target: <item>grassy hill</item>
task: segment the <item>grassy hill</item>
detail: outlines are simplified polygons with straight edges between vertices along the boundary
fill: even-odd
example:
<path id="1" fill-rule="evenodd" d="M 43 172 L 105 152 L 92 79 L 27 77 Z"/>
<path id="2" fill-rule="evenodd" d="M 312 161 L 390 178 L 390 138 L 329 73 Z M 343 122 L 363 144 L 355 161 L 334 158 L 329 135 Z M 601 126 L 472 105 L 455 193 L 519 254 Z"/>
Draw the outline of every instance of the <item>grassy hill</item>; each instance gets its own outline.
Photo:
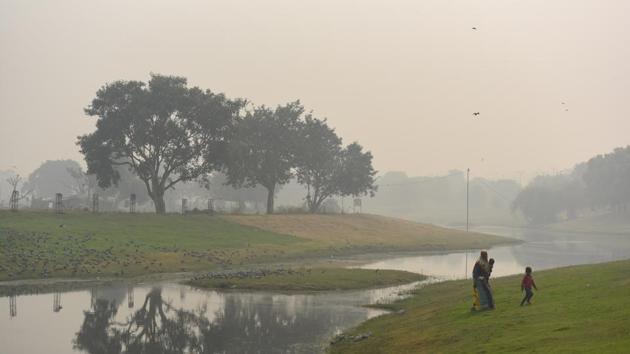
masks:
<path id="1" fill-rule="evenodd" d="M 456 231 L 377 216 L 281 215 L 265 216 L 231 216 L 127 214 L 93 214 L 85 212 L 74 212 L 63 214 L 23 211 L 18 212 L 0 211 L 0 280 L 15 279 L 61 277 L 130 276 L 145 274 L 233 268 L 252 264 L 347 254 L 394 250 L 427 250 L 484 247 L 509 240 L 499 237 L 477 234 L 466 234 Z"/>
<path id="2" fill-rule="evenodd" d="M 356 342 L 351 339 L 341 340 L 330 348 L 331 353 L 489 353 L 528 352 L 551 353 L 616 353 L 627 352 L 630 345 L 630 261 L 563 268 L 533 273 L 540 292 L 536 292 L 531 306 L 520 307 L 520 275 L 495 279 L 494 285 L 497 310 L 478 313 L 471 313 L 471 281 L 453 281 L 435 284 L 417 290 L 414 296 L 391 306 L 393 310 L 405 310 L 398 313 L 379 317 L 368 321 L 347 333 L 352 336 L 371 331 L 372 335 L 365 340 Z"/>

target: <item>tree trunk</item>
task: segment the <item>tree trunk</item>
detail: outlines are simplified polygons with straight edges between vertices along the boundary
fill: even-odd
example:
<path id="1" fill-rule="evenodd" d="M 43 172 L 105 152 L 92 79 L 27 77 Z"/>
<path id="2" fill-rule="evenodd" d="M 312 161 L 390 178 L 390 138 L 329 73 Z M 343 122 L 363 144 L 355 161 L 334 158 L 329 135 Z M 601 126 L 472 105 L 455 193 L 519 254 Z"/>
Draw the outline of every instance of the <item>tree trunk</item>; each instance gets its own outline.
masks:
<path id="1" fill-rule="evenodd" d="M 153 203 L 154 201 L 155 209 L 157 214 L 165 214 L 165 206 L 164 195 L 163 191 L 162 193 L 155 192 L 152 197 Z"/>
<path id="2" fill-rule="evenodd" d="M 274 213 L 274 209 L 275 189 L 275 185 L 271 186 L 273 187 L 267 187 L 268 192 L 267 201 L 267 214 L 272 214 Z"/>
<path id="3" fill-rule="evenodd" d="M 319 209 L 321 205 L 322 201 L 319 196 L 318 190 L 316 188 L 314 195 L 312 196 L 309 194 L 307 197 L 307 202 L 309 210 L 309 212 L 313 214 L 318 213 Z"/>
<path id="4" fill-rule="evenodd" d="M 313 200 L 309 202 L 309 212 L 313 214 L 318 213 L 321 206 L 321 201 L 318 201 L 314 199 Z"/>

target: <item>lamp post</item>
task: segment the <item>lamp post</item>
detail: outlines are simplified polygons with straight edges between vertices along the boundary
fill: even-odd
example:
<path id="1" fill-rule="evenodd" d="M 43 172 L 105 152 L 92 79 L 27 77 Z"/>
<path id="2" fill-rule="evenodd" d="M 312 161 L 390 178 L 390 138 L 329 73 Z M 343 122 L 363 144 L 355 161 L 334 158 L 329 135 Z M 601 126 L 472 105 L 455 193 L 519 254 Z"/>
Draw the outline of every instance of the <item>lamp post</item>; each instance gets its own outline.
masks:
<path id="1" fill-rule="evenodd" d="M 469 176 L 470 170 L 468 167 L 467 172 L 467 177 L 466 196 L 466 230 L 468 233 L 469 229 Z"/>
<path id="2" fill-rule="evenodd" d="M 470 168 L 467 168 L 467 172 L 466 197 L 466 231 L 468 234 L 469 230 L 469 178 Z M 465 279 L 467 279 L 468 272 L 467 269 L 468 257 L 468 253 L 466 250 L 465 265 Z"/>

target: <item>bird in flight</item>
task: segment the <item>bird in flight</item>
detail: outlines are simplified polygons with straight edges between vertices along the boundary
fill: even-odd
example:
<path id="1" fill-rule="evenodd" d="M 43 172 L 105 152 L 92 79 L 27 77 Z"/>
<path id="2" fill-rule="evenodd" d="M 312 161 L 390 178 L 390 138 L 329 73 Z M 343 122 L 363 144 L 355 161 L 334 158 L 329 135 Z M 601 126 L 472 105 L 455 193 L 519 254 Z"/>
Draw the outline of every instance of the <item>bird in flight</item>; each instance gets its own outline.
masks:
<path id="1" fill-rule="evenodd" d="M 474 112 L 473 115 L 474 116 L 476 117 L 480 115 L 480 112 Z"/>
<path id="2" fill-rule="evenodd" d="M 477 30 L 477 27 L 472 27 L 473 30 Z"/>

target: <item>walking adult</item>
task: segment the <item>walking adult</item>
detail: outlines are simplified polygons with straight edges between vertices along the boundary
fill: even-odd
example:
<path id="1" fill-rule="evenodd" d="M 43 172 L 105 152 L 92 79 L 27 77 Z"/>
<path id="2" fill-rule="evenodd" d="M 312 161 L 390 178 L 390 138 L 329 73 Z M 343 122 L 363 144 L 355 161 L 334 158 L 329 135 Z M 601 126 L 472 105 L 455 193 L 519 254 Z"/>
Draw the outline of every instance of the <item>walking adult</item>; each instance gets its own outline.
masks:
<path id="1" fill-rule="evenodd" d="M 486 310 L 495 308 L 492 294 L 488 281 L 491 270 L 491 266 L 488 259 L 488 253 L 485 251 L 481 251 L 480 255 L 473 268 L 472 276 L 473 278 L 473 291 L 476 296 L 472 310 Z"/>

